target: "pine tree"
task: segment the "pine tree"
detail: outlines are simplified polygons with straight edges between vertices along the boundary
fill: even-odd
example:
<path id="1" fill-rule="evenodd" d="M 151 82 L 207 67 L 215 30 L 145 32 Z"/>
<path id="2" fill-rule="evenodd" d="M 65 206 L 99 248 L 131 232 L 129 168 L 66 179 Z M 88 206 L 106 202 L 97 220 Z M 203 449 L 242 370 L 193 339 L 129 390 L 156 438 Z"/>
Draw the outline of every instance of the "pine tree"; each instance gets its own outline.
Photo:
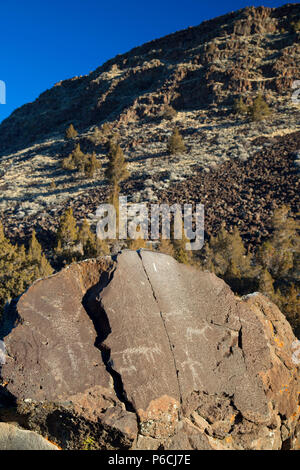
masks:
<path id="1" fill-rule="evenodd" d="M 66 139 L 73 139 L 77 137 L 78 133 L 74 127 L 73 124 L 69 124 L 71 125 L 66 129 L 65 136 Z"/>
<path id="2" fill-rule="evenodd" d="M 175 128 L 172 134 L 169 139 L 167 147 L 167 152 L 171 155 L 181 153 L 185 153 L 186 149 L 183 139 L 180 133 L 179 132 L 178 128 Z"/>

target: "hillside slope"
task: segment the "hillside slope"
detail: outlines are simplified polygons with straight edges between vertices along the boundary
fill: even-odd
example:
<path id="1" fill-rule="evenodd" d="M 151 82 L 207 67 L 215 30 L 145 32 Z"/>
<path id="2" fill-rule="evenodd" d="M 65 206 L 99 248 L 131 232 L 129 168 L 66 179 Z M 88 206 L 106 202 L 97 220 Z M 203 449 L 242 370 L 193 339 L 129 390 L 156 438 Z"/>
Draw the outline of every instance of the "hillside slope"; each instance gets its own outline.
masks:
<path id="1" fill-rule="evenodd" d="M 106 161 L 105 141 L 97 141 L 94 147 L 90 140 L 96 127 L 108 121 L 112 130 L 119 133 L 121 145 L 129 162 L 131 177 L 124 189 L 132 201 L 157 200 L 176 185 L 189 181 L 201 172 L 211 172 L 230 161 L 245 162 L 278 138 L 288 142 L 291 134 L 300 129 L 299 106 L 291 101 L 293 82 L 300 78 L 300 59 L 299 32 L 295 26 L 300 16 L 300 6 L 295 3 L 278 8 L 245 8 L 151 42 L 112 59 L 88 75 L 60 82 L 42 94 L 37 100 L 18 109 L 0 124 L 0 206 L 6 226 L 19 234 L 24 227 L 28 229 L 36 220 L 55 216 L 69 203 L 75 204 L 98 193 L 98 202 L 106 198 L 108 189 L 104 177 Z M 81 144 L 82 148 L 96 150 L 98 159 L 104 164 L 92 179 L 79 177 L 61 168 L 61 160 L 72 148 L 64 139 L 65 128 L 72 122 L 79 132 L 75 142 Z M 268 119 L 257 123 L 231 113 L 234 99 L 240 97 L 249 105 L 259 93 L 263 94 L 272 112 Z M 167 141 L 175 124 L 183 135 L 187 149 L 186 153 L 172 158 L 166 156 Z M 165 104 L 173 105 L 177 113 L 172 122 L 162 117 Z M 289 157 L 293 160 L 299 148 L 297 138 Z M 187 199 L 196 200 L 187 183 Z M 281 199 L 280 188 L 276 195 Z"/>

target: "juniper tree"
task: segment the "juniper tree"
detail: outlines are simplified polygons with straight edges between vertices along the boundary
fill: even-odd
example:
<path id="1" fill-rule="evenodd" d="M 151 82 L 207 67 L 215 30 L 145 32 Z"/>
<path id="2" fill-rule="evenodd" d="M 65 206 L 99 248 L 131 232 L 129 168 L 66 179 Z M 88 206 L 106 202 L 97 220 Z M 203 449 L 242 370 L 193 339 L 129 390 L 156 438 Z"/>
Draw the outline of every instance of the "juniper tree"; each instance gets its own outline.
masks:
<path id="1" fill-rule="evenodd" d="M 77 144 L 71 153 L 67 157 L 63 159 L 62 164 L 62 168 L 69 170 L 76 170 L 81 173 L 90 178 L 94 176 L 95 171 L 101 167 L 100 163 L 97 159 L 95 152 L 91 154 L 86 154 L 81 151 L 80 144 Z"/>
<path id="2" fill-rule="evenodd" d="M 86 157 L 85 163 L 84 166 L 84 172 L 87 177 L 92 178 L 97 169 L 99 169 L 101 166 L 100 162 L 97 159 L 95 152 L 91 153 L 93 154 L 88 154 Z"/>
<path id="3" fill-rule="evenodd" d="M 185 234 L 184 225 L 180 219 L 180 225 L 181 233 L 177 235 L 181 235 L 181 238 L 175 238 L 176 215 L 175 213 L 170 222 L 170 240 L 161 238 L 159 247 L 159 251 L 163 253 L 168 254 L 172 256 L 179 262 L 185 264 L 192 264 L 193 260 L 192 251 L 187 249 L 187 245 L 189 241 Z"/>
<path id="4" fill-rule="evenodd" d="M 257 254 L 257 262 L 263 266 L 261 267 L 268 269 L 275 279 L 284 277 L 296 267 L 297 253 L 299 253 L 299 249 L 300 241 L 298 232 L 299 228 L 299 224 L 293 218 L 289 216 L 289 206 L 283 206 L 275 210 L 272 219 L 273 233 L 270 239 L 263 243 Z"/>
<path id="5" fill-rule="evenodd" d="M 78 230 L 75 219 L 73 215 L 73 208 L 68 208 L 63 214 L 60 219 L 59 225 L 57 233 L 57 252 L 64 251 L 68 252 L 73 250 L 75 246 L 78 239 Z"/>
<path id="6" fill-rule="evenodd" d="M 236 279 L 251 277 L 253 274 L 253 269 L 251 265 L 251 255 L 246 253 L 246 250 L 244 244 L 237 227 L 236 226 L 231 234 L 226 230 L 224 222 L 221 226 L 219 231 L 215 237 L 211 237 L 209 242 L 206 246 L 205 250 L 206 258 L 204 267 L 211 270 L 212 266 L 216 274 L 225 278 L 238 278 Z"/>
<path id="7" fill-rule="evenodd" d="M 185 153 L 186 149 L 183 139 L 180 133 L 179 132 L 178 128 L 175 128 L 173 132 L 168 141 L 167 148 L 167 153 L 171 155 L 181 153 Z"/>
<path id="8" fill-rule="evenodd" d="M 296 288 L 295 284 L 292 284 L 284 295 L 281 291 L 278 296 L 279 300 L 278 304 L 282 311 L 286 316 L 292 327 L 297 337 L 299 337 L 300 333 L 300 300 L 299 289 Z"/>
<path id="9" fill-rule="evenodd" d="M 40 278 L 47 277 L 53 273 L 53 269 L 45 256 L 42 251 L 42 248 L 36 237 L 36 233 L 34 229 L 31 236 L 30 244 L 29 242 L 28 258 L 29 264 L 32 264 L 33 275 L 35 279 Z"/>
<path id="10" fill-rule="evenodd" d="M 145 240 L 142 238 L 139 238 L 131 240 L 128 243 L 128 248 L 132 250 L 138 250 L 142 248 L 146 248 L 147 247 L 146 240 Z"/>
<path id="11" fill-rule="evenodd" d="M 35 279 L 49 275 L 53 272 L 52 268 L 42 253 L 41 248 L 34 234 L 30 242 L 28 253 L 27 254 L 24 245 L 19 246 L 11 243 L 5 236 L 1 222 L 0 224 L 0 251 L 1 255 L 0 260 L 0 312 L 3 307 L 5 302 L 21 294 Z"/>
<path id="12" fill-rule="evenodd" d="M 73 124 L 69 124 L 71 125 L 66 129 L 65 136 L 66 139 L 73 139 L 77 137 L 78 133 L 74 127 Z"/>
<path id="13" fill-rule="evenodd" d="M 187 250 L 186 244 L 187 245 L 189 241 L 185 234 L 184 228 L 182 225 L 182 238 L 180 239 L 175 239 L 173 233 L 172 240 L 172 244 L 174 248 L 174 258 L 179 262 L 185 264 L 192 264 L 193 258 L 192 253 L 194 253 L 190 250 Z"/>
<path id="14" fill-rule="evenodd" d="M 296 32 L 300 31 L 300 18 L 299 20 L 295 20 L 291 22 L 292 27 L 294 31 L 294 32 L 298 33 Z"/>
<path id="15" fill-rule="evenodd" d="M 85 218 L 79 230 L 77 239 L 79 243 L 81 243 L 84 255 L 87 258 L 96 256 L 97 252 L 96 242 L 96 238 L 94 234 L 91 232 L 89 223 Z"/>
<path id="16" fill-rule="evenodd" d="M 111 140 L 109 145 L 108 160 L 108 165 L 105 172 L 105 176 L 113 186 L 114 190 L 119 190 L 119 184 L 129 176 L 129 173 L 127 167 L 127 163 L 124 156 L 123 152 L 119 144 L 114 141 L 116 140 Z"/>
<path id="17" fill-rule="evenodd" d="M 110 183 L 112 188 L 110 197 L 109 202 L 114 205 L 116 211 L 117 219 L 117 233 L 119 230 L 118 226 L 119 216 L 119 207 L 118 198 L 120 189 L 119 184 L 129 176 L 129 172 L 127 168 L 127 163 L 124 156 L 122 149 L 113 137 L 109 143 L 108 159 L 108 163 L 107 167 L 105 171 L 105 176 Z"/>
<path id="18" fill-rule="evenodd" d="M 68 156 L 68 157 L 64 158 L 62 162 L 62 167 L 65 169 L 69 170 L 73 170 L 84 171 L 85 163 L 85 156 L 83 152 L 81 150 L 80 145 L 78 142 L 73 150 Z"/>
<path id="19" fill-rule="evenodd" d="M 229 261 L 228 257 L 229 253 L 229 241 L 228 232 L 226 231 L 225 224 L 222 224 L 216 236 L 211 236 L 210 240 L 208 244 L 208 248 L 206 251 L 206 264 L 211 264 L 214 268 L 214 272 L 218 275 L 224 275 L 227 269 Z"/>
<path id="20" fill-rule="evenodd" d="M 111 130 L 112 129 L 112 125 L 106 122 L 104 123 L 103 123 L 101 127 L 101 131 L 103 135 L 107 135 Z"/>
<path id="21" fill-rule="evenodd" d="M 267 269 L 264 269 L 261 273 L 259 279 L 259 291 L 270 298 L 270 300 L 274 301 L 275 299 L 274 281 L 271 275 Z"/>
<path id="22" fill-rule="evenodd" d="M 248 108 L 246 104 L 244 102 L 242 97 L 240 95 L 240 97 L 235 99 L 234 102 L 233 109 L 235 114 L 237 114 L 242 115 L 247 114 Z"/>
<path id="23" fill-rule="evenodd" d="M 110 254 L 110 248 L 108 243 L 107 240 L 103 240 L 97 237 L 96 240 L 96 256 L 105 256 Z"/>
<path id="24" fill-rule="evenodd" d="M 264 100 L 262 96 L 263 95 L 259 95 L 254 99 L 253 103 L 248 109 L 249 114 L 252 121 L 259 121 L 269 116 L 271 112 L 268 105 Z"/>

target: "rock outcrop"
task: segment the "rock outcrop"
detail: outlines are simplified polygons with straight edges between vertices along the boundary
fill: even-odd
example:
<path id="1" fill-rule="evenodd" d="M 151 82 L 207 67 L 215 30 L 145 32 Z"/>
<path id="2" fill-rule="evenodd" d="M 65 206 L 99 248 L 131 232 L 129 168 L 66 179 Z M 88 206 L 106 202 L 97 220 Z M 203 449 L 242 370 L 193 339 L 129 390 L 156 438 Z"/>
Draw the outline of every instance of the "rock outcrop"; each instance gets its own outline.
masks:
<path id="1" fill-rule="evenodd" d="M 26 430 L 21 429 L 13 425 L 5 423 L 0 423 L 0 451 L 7 450 L 59 450 L 57 446 L 48 441 L 41 436 L 34 432 Z"/>
<path id="2" fill-rule="evenodd" d="M 88 75 L 59 82 L 34 101 L 16 110 L 0 124 L 0 210 L 7 235 L 17 241 L 28 237 L 34 228 L 46 251 L 61 214 L 70 205 L 74 207 L 78 223 L 87 218 L 94 224 L 93 216 L 99 204 L 106 202 L 108 189 L 105 174 L 107 159 L 107 140 L 116 132 L 128 163 L 129 178 L 121 187 L 130 202 L 149 201 L 156 202 L 163 196 L 171 200 L 184 197 L 189 202 L 196 202 L 200 186 L 202 199 L 206 206 L 208 234 L 215 233 L 221 220 L 226 220 L 230 226 L 238 216 L 243 237 L 251 244 L 259 243 L 268 233 L 267 220 L 273 211 L 272 202 L 291 204 L 293 213 L 298 212 L 299 190 L 295 182 L 294 168 L 289 168 L 294 153 L 299 151 L 299 105 L 296 100 L 300 66 L 299 32 L 295 26 L 299 19 L 300 9 L 299 4 L 291 4 L 276 8 L 245 8 L 153 41 L 110 60 Z M 79 143 L 83 152 L 95 152 L 101 165 L 92 178 L 75 177 L 75 170 L 62 169 L 62 161 Z M 234 101 L 241 98 L 248 107 L 261 92 L 272 113 L 267 119 L 253 123 L 247 115 L 234 114 Z M 184 138 L 186 152 L 171 157 L 167 155 L 167 143 L 175 125 Z M 79 133 L 73 141 L 64 140 L 65 131 L 71 122 Z M 256 196 L 247 192 L 248 173 L 255 186 L 260 185 L 260 193 Z M 171 121 L 165 117 L 165 105 L 171 105 L 176 112 Z M 214 187 L 216 178 L 221 181 L 219 186 L 221 194 L 226 180 L 226 197 L 222 198 Z M 284 138 L 273 160 L 275 137 Z M 246 182 L 246 194 L 239 192 L 240 174 Z M 254 213 L 260 220 L 251 220 Z M 291 149 L 287 155 L 283 147 Z M 106 132 L 101 126 L 106 123 Z"/>
<path id="3" fill-rule="evenodd" d="M 143 118 L 156 116 L 165 104 L 171 104 L 177 109 L 182 110 L 200 108 L 212 103 L 232 103 L 232 93 L 242 94 L 253 91 L 284 93 L 289 90 L 299 71 L 299 32 L 294 30 L 293 25 L 299 18 L 299 4 L 290 4 L 278 8 L 250 7 L 227 14 L 145 44 L 110 60 L 89 74 L 62 81 L 40 95 L 38 99 L 17 109 L 0 126 L 0 137 L 2 149 L 8 149 L 15 146 L 24 148 L 24 144 L 31 144 L 60 131 L 64 131 L 67 122 L 73 122 L 78 128 L 83 129 L 106 120 L 113 121 L 117 119 L 120 125 Z"/>
<path id="4" fill-rule="evenodd" d="M 46 279 L 35 282 L 18 300 L 14 312 L 6 313 L 1 326 L 1 335 L 7 348 L 7 359 L 0 372 L 0 421 L 18 420 L 24 427 L 38 432 L 64 449 L 84 448 L 86 441 L 101 449 L 268 449 L 296 448 L 299 423 L 299 368 L 293 359 L 293 345 L 295 338 L 288 323 L 276 306 L 260 294 L 254 294 L 242 299 L 235 296 L 227 285 L 213 274 L 180 264 L 169 256 L 143 250 L 139 252 L 125 251 L 114 257 L 77 263 Z"/>

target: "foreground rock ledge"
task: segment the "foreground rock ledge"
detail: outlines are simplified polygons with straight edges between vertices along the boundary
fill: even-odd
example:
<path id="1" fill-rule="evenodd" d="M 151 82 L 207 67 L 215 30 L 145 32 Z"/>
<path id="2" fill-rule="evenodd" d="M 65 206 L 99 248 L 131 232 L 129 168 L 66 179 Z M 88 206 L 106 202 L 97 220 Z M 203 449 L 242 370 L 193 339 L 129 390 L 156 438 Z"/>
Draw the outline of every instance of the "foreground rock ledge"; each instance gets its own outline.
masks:
<path id="1" fill-rule="evenodd" d="M 0 423 L 0 450 L 60 450 L 57 446 L 53 444 L 36 433 L 31 431 L 21 429 L 13 425 L 5 423 Z"/>
<path id="2" fill-rule="evenodd" d="M 299 444 L 299 369 L 292 361 L 294 336 L 290 326 L 278 308 L 262 295 L 254 294 L 241 299 L 235 296 L 227 285 L 213 274 L 180 264 L 167 255 L 145 251 L 124 251 L 115 258 L 105 258 L 77 263 L 46 279 L 35 282 L 19 299 L 14 310 L 5 312 L 0 331 L 0 339 L 4 339 L 7 350 L 7 359 L 0 372 L 0 421 L 17 421 L 24 427 L 37 432 L 64 449 L 81 449 L 88 444 L 100 449 L 266 449 L 297 448 Z"/>

